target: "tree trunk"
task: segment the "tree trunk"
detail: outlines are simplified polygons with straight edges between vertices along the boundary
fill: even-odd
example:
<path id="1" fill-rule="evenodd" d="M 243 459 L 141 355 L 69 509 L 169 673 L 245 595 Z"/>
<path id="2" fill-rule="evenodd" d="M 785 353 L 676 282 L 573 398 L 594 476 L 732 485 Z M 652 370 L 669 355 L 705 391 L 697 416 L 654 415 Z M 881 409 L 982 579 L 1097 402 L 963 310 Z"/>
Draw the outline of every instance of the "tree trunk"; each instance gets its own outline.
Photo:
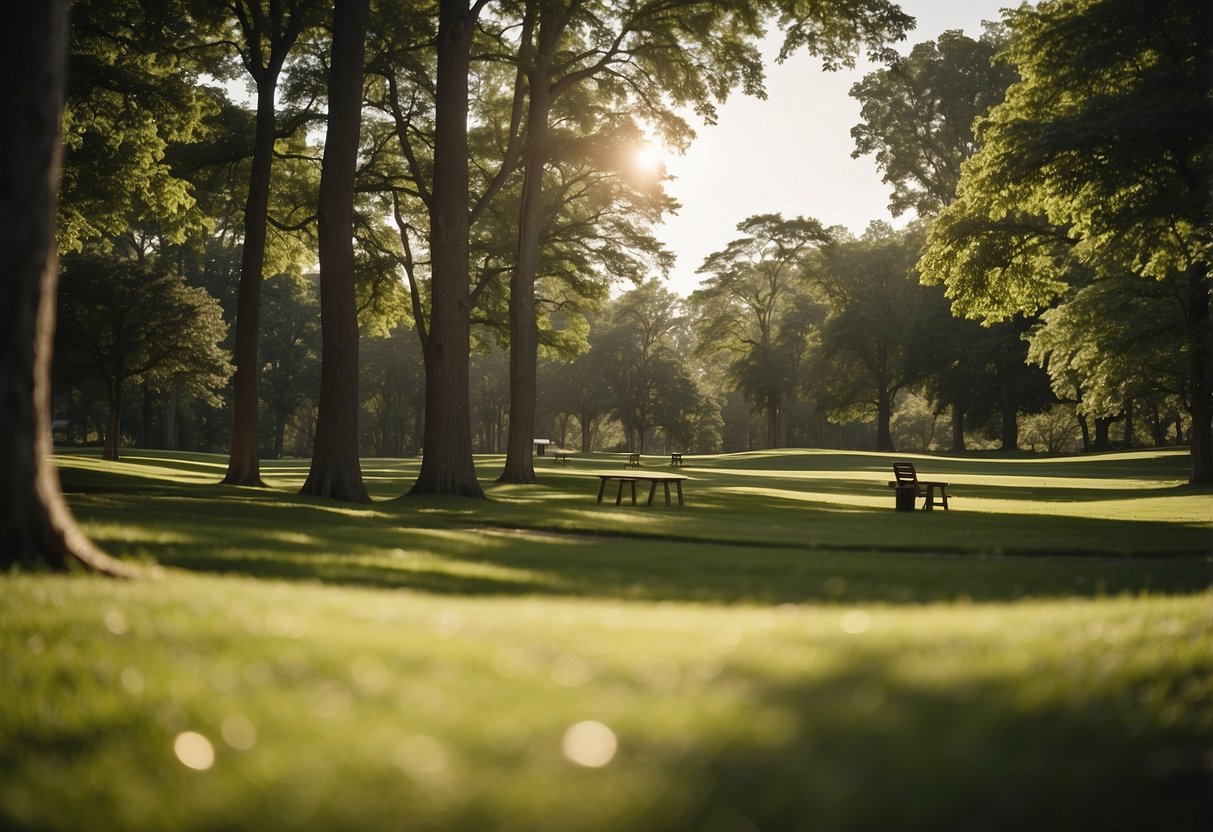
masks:
<path id="1" fill-rule="evenodd" d="M 257 81 L 257 105 L 255 134 L 249 190 L 246 202 L 241 270 L 238 293 L 233 360 L 235 366 L 232 431 L 228 470 L 222 483 L 234 485 L 264 486 L 259 473 L 258 424 L 259 329 L 262 271 L 266 242 L 269 197 L 275 130 L 275 95 L 278 72 L 267 73 Z"/>
<path id="2" fill-rule="evenodd" d="M 1087 452 L 1092 451 L 1089 423 L 1086 417 L 1079 413 L 1076 417 L 1080 428 L 1082 440 L 1082 451 Z"/>
<path id="3" fill-rule="evenodd" d="M 369 0 L 337 0 L 334 6 L 332 52 L 329 82 L 329 113 L 320 187 L 318 218 L 322 345 L 321 378 L 316 433 L 310 472 L 300 493 L 359 503 L 370 501 L 362 480 L 358 452 L 358 331 L 354 279 L 353 224 L 353 193 L 361 121 L 364 45 L 369 15 Z"/>
<path id="4" fill-rule="evenodd" d="M 778 437 L 778 419 L 780 400 L 779 394 L 772 393 L 767 395 L 766 408 L 767 434 L 767 447 L 772 449 L 779 446 Z"/>
<path id="5" fill-rule="evenodd" d="M 437 69 L 433 190 L 430 208 L 430 243 L 432 263 L 432 304 L 429 329 L 423 347 L 426 376 L 424 447 L 421 469 L 409 495 L 440 494 L 480 497 L 485 496 L 476 476 L 472 453 L 469 380 L 469 353 L 470 349 L 468 145 L 467 130 L 469 53 L 475 20 L 465 0 L 440 0 L 437 46 Z"/>
<path id="6" fill-rule="evenodd" d="M 1110 440 L 1110 427 L 1115 420 L 1114 417 L 1097 417 L 1095 420 L 1095 437 L 1092 450 L 1097 452 L 1110 450 L 1111 445 Z"/>
<path id="7" fill-rule="evenodd" d="M 1018 405 L 1010 394 L 1004 390 L 1001 399 L 1001 451 L 1018 451 Z"/>
<path id="8" fill-rule="evenodd" d="M 592 417 L 587 418 L 584 414 L 578 416 L 581 432 L 581 453 L 589 453 L 592 449 L 591 437 Z"/>
<path id="9" fill-rule="evenodd" d="M 141 406 L 140 447 L 147 449 L 153 448 L 152 435 L 152 423 L 154 415 L 155 398 L 150 386 L 145 379 L 141 386 L 142 399 Z"/>
<path id="10" fill-rule="evenodd" d="M 1190 279 L 1189 319 L 1191 323 L 1192 341 L 1189 362 L 1189 382 L 1191 390 L 1189 413 L 1191 418 L 1190 437 L 1191 468 L 1189 483 L 1195 485 L 1213 485 L 1213 381 L 1210 377 L 1209 361 L 1213 351 L 1213 338 L 1210 333 L 1210 294 L 1208 270 L 1201 267 Z"/>
<path id="11" fill-rule="evenodd" d="M 883 388 L 878 394 L 877 413 L 877 429 L 876 450 L 883 452 L 893 452 L 895 449 L 891 434 L 891 420 L 893 405 L 893 396 Z"/>
<path id="12" fill-rule="evenodd" d="M 177 412 L 180 396 L 179 392 L 175 387 L 169 392 L 166 402 L 162 438 L 162 444 L 165 450 L 178 450 Z"/>
<path id="13" fill-rule="evenodd" d="M 119 439 L 121 431 L 122 393 L 122 381 L 113 381 L 108 384 L 107 395 L 108 415 L 106 433 L 102 459 L 116 462 L 119 458 Z"/>
<path id="14" fill-rule="evenodd" d="M 530 77 L 525 170 L 519 213 L 517 260 L 512 274 L 509 302 L 510 337 L 510 412 L 505 467 L 497 482 L 529 485 L 538 481 L 533 462 L 537 391 L 537 355 L 538 337 L 536 313 L 535 285 L 538 268 L 540 234 L 543 222 L 542 203 L 543 178 L 548 156 L 548 122 L 551 103 L 548 82 L 547 51 L 541 43 L 542 54 Z M 550 35 L 541 32 L 541 40 Z"/>
<path id="15" fill-rule="evenodd" d="M 8 82 L 0 85 L 0 110 L 6 121 L 0 137 L 0 247 L 0 259 L 6 270 L 0 287 L 0 568 L 67 570 L 76 564 L 107 574 L 132 576 L 135 570 L 98 550 L 79 530 L 63 499 L 50 440 L 50 372 L 54 329 L 57 268 L 54 246 L 55 197 L 59 173 L 59 134 L 65 76 L 67 1 L 49 0 L 45 2 L 10 4 L 0 34 L 0 70 Z"/>
<path id="16" fill-rule="evenodd" d="M 958 403 L 954 401 L 951 411 L 951 430 L 952 434 L 951 447 L 951 452 L 962 452 L 966 451 L 966 447 L 964 431 L 964 408 Z"/>

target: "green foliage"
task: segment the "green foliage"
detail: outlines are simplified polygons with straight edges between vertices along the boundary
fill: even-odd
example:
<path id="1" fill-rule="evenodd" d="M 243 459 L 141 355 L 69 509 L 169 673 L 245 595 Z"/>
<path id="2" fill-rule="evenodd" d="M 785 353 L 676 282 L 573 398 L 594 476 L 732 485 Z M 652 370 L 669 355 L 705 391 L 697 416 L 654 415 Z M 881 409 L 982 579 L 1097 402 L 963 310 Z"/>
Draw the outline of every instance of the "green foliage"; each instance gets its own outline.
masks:
<path id="1" fill-rule="evenodd" d="M 1005 62 L 994 63 L 994 55 L 1006 40 L 1005 28 L 993 27 L 975 41 L 956 29 L 943 32 L 937 40 L 916 44 L 907 56 L 898 56 L 886 67 L 870 73 L 851 88 L 850 95 L 861 103 L 861 123 L 850 130 L 856 146 L 854 158 L 873 153 L 886 183 L 892 186 L 889 207 L 895 217 L 912 208 L 921 218 L 933 215 L 954 199 L 963 163 L 976 149 L 973 122 L 1002 100 L 1007 86 L 1015 80 L 1015 70 Z"/>
<path id="2" fill-rule="evenodd" d="M 96 379 L 104 383 L 111 415 L 106 450 L 116 459 L 123 386 L 139 377 L 154 391 L 175 391 L 214 403 L 216 392 L 225 386 L 232 372 L 228 352 L 220 346 L 228 332 L 218 303 L 201 288 L 189 286 L 180 275 L 163 268 L 108 256 L 76 255 L 64 259 L 58 290 L 58 324 L 56 332 L 56 355 L 64 362 L 74 362 L 78 368 L 73 375 L 80 380 Z"/>
<path id="3" fill-rule="evenodd" d="M 205 223 L 197 208 L 191 184 L 170 167 L 166 152 L 171 144 L 193 141 L 205 134 L 204 119 L 214 113 L 214 100 L 197 84 L 197 68 L 175 47 L 181 20 L 170 7 L 124 0 L 117 2 L 78 0 L 72 4 L 68 86 L 63 121 L 64 161 L 59 200 L 58 233 L 60 249 L 75 252 L 90 244 L 103 250 L 135 224 L 153 226 L 166 241 L 178 242 Z"/>
<path id="4" fill-rule="evenodd" d="M 1053 390 L 1061 398 L 1077 402 L 1079 414 L 1092 417 L 1111 417 L 1122 412 L 1126 403 L 1133 400 L 1162 404 L 1167 397 L 1181 398 L 1188 393 L 1187 369 L 1190 345 L 1183 336 L 1183 311 L 1168 285 L 1126 275 L 1099 280 L 1076 291 L 1068 301 L 1042 314 L 1039 324 L 1029 333 L 1028 360 L 1048 370 Z"/>

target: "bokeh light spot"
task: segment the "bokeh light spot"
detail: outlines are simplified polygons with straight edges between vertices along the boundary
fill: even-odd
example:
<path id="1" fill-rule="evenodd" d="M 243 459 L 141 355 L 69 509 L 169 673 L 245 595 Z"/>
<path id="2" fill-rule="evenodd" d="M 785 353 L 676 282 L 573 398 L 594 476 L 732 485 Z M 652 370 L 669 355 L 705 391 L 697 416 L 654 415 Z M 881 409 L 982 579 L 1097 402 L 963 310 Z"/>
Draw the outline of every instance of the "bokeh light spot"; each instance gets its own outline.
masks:
<path id="1" fill-rule="evenodd" d="M 178 735 L 174 742 L 174 751 L 179 761 L 188 768 L 200 771 L 209 770 L 215 763 L 215 752 L 212 743 L 202 734 L 188 730 Z"/>
<path id="2" fill-rule="evenodd" d="M 562 746 L 564 755 L 570 762 L 584 767 L 599 768 L 606 766 L 612 761 L 618 749 L 618 740 L 613 730 L 601 722 L 593 721 L 583 721 L 572 725 L 563 733 Z"/>

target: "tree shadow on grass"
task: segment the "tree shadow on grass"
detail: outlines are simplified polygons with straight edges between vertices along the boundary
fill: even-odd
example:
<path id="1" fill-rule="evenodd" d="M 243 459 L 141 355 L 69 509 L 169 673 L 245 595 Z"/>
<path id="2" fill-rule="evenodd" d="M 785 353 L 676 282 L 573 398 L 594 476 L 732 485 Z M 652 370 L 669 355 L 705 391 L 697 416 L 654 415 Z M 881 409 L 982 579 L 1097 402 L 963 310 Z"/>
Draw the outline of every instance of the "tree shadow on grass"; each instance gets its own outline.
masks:
<path id="1" fill-rule="evenodd" d="M 1179 594 L 1201 592 L 1213 585 L 1213 567 L 1204 559 L 1078 559 L 985 557 L 972 553 L 944 557 L 928 545 L 917 551 L 873 550 L 861 532 L 876 513 L 835 512 L 845 523 L 823 510 L 807 517 L 819 535 L 800 546 L 756 545 L 738 541 L 646 536 L 641 526 L 630 537 L 576 524 L 584 509 L 527 509 L 503 504 L 471 505 L 465 500 L 391 501 L 360 508 L 273 492 L 184 486 L 149 492 L 76 493 L 74 510 L 102 545 L 117 555 L 154 560 L 165 566 L 203 572 L 459 595 L 545 595 L 725 604 L 842 603 L 930 603 L 960 600 L 1007 601 L 1025 597 L 1084 597 L 1144 591 Z M 912 547 L 914 527 L 932 518 L 887 516 Z M 684 513 L 677 516 L 710 536 L 718 519 Z M 601 508 L 639 523 L 656 510 Z M 571 527 L 551 531 L 553 517 Z M 843 532 L 857 533 L 853 545 Z"/>
<path id="2" fill-rule="evenodd" d="M 1151 709 L 1124 703 L 1125 692 L 1159 681 L 1168 672 L 1144 667 L 1134 676 L 1088 685 L 1066 678 L 1064 668 L 1054 668 L 1043 678 L 997 669 L 984 673 L 958 672 L 944 685 L 909 680 L 896 653 L 857 644 L 851 660 L 835 671 L 809 681 L 778 682 L 760 671 L 740 672 L 744 688 L 762 693 L 754 708 L 758 725 L 776 715 L 783 730 L 777 739 L 709 749 L 694 745 L 638 750 L 636 756 L 659 759 L 673 778 L 708 785 L 682 828 L 708 828 L 715 818 L 742 818 L 733 828 L 782 829 L 795 817 L 795 828 L 814 829 L 1190 829 L 1202 828 L 1213 805 L 1213 770 L 1205 752 L 1213 736 L 1192 714 L 1175 723 L 1161 706 Z M 945 644 L 925 644 L 919 662 L 938 652 L 939 662 L 949 662 Z M 1208 661 L 1186 669 L 1189 678 L 1210 678 Z M 1177 708 L 1185 703 L 1174 691 L 1183 680 L 1175 677 L 1172 695 Z M 718 684 L 738 684 L 726 675 Z"/>

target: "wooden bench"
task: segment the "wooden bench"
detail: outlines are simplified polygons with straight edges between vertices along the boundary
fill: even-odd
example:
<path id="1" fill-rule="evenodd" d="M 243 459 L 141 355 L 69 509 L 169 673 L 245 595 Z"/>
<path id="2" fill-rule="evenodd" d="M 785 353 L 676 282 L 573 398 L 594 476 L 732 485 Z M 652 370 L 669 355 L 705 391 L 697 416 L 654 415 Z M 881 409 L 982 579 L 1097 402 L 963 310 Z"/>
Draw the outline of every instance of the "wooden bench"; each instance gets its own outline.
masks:
<path id="1" fill-rule="evenodd" d="M 671 502 L 670 485 L 675 484 L 679 507 L 685 507 L 682 483 L 687 477 L 665 473 L 598 473 L 600 482 L 597 494 L 597 503 L 601 504 L 608 481 L 617 480 L 619 484 L 615 504 L 620 506 L 625 485 L 630 485 L 631 503 L 636 506 L 636 483 L 641 482 L 651 483 L 646 506 L 652 506 L 658 485 L 662 485 L 664 489 L 665 506 L 670 508 Z"/>
<path id="2" fill-rule="evenodd" d="M 682 467 L 682 453 L 676 452 L 671 452 L 671 459 L 670 463 L 671 467 Z"/>
<path id="3" fill-rule="evenodd" d="M 625 463 L 625 468 L 634 469 L 638 469 L 640 466 L 640 453 L 629 453 L 627 461 Z"/>
<path id="4" fill-rule="evenodd" d="M 936 481 L 924 481 L 918 479 L 914 465 L 910 462 L 894 462 L 892 466 L 896 480 L 888 482 L 888 486 L 899 490 L 903 489 L 913 491 L 913 497 L 925 497 L 923 510 L 930 510 L 938 504 L 948 511 L 948 496 L 946 492 L 949 483 Z"/>
<path id="5" fill-rule="evenodd" d="M 564 449 L 550 449 L 549 453 L 554 457 L 554 465 L 570 466 L 571 462 L 571 456 L 574 452 Z"/>

